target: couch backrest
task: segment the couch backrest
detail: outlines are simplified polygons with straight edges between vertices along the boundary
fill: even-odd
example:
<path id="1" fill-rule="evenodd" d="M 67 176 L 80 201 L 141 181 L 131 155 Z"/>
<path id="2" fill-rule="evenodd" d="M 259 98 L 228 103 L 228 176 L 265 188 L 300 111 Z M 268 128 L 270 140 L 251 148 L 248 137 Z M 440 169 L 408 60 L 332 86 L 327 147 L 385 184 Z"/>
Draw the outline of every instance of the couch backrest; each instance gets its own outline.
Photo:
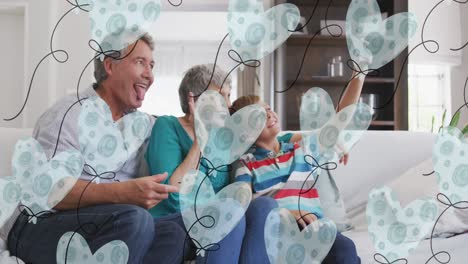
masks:
<path id="1" fill-rule="evenodd" d="M 32 129 L 5 128 L 0 128 L 0 147 L 1 151 L 0 156 L 0 177 L 10 176 L 12 171 L 11 168 L 11 160 L 15 144 L 19 139 L 31 136 L 32 132 Z"/>
<path id="2" fill-rule="evenodd" d="M 361 139 L 351 151 L 348 164 L 347 166 L 339 165 L 337 169 L 332 174 L 340 188 L 344 200 L 349 211 L 366 204 L 368 192 L 375 187 L 381 186 L 399 176 L 410 168 L 431 157 L 432 147 L 435 141 L 435 134 L 427 133 L 400 131 L 366 131 Z M 20 139 L 31 135 L 32 129 L 0 128 L 0 144 L 2 151 L 0 158 L 0 176 L 7 176 L 11 174 L 11 159 L 16 142 Z"/>
<path id="3" fill-rule="evenodd" d="M 357 210 L 361 209 L 366 205 L 369 193 L 372 188 L 383 186 L 398 177 L 411 168 L 417 165 L 432 156 L 432 149 L 436 138 L 436 134 L 420 132 L 396 131 L 366 131 L 361 139 L 350 152 L 348 166 L 339 165 L 336 170 L 331 172 L 335 179 L 340 189 L 348 211 Z M 423 175 L 414 175 L 417 177 Z"/>

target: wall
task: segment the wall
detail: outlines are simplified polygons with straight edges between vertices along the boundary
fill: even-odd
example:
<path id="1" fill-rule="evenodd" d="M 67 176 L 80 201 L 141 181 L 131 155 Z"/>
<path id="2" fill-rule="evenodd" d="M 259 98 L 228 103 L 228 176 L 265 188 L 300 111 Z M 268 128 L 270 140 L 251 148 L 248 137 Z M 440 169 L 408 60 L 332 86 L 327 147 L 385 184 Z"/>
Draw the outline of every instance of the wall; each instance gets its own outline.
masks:
<path id="1" fill-rule="evenodd" d="M 55 98 L 59 98 L 67 94 L 74 93 L 75 95 L 80 75 L 85 70 L 80 81 L 79 90 L 81 91 L 88 88 L 90 84 L 94 81 L 93 74 L 94 65 L 92 62 L 87 68 L 86 66 L 93 58 L 95 52 L 89 47 L 88 42 L 91 38 L 90 29 L 90 23 L 88 17 L 88 13 L 75 9 L 64 18 L 57 29 L 54 46 L 54 49 L 63 49 L 68 53 L 69 57 L 67 62 L 62 64 L 57 64 L 56 89 Z M 73 7 L 65 1 L 60 1 L 57 9 L 57 13 L 56 17 L 60 17 L 67 12 Z"/>
<path id="2" fill-rule="evenodd" d="M 52 28 L 51 23 L 54 19 L 57 0 L 0 0 L 0 10 L 13 6 L 24 8 L 25 19 L 24 20 L 24 39 L 16 44 L 18 49 L 23 49 L 25 70 L 21 73 L 24 77 L 23 87 L 22 91 L 18 91 L 17 96 L 21 97 L 20 103 L 16 108 L 15 112 L 20 109 L 25 96 L 33 73 L 37 65 L 49 51 L 49 39 Z M 55 70 L 55 66 L 50 59 L 45 59 L 36 72 L 29 100 L 23 112 L 19 118 L 21 125 L 14 122 L 15 126 L 32 127 L 39 116 L 54 100 L 55 80 L 54 76 Z M 14 78 L 1 71 L 1 74 L 5 78 Z M 11 117 L 11 112 L 6 117 L 2 110 L 1 118 Z M 3 52 L 14 54 L 12 50 Z M 1 92 L 6 92 L 3 87 Z M 18 60 L 21 56 L 14 58 Z M 11 64 L 11 59 L 7 62 Z"/>
<path id="3" fill-rule="evenodd" d="M 59 63 L 51 57 L 46 58 L 36 72 L 29 100 L 25 109 L 17 121 L 8 124 L 8 126 L 20 127 L 33 127 L 40 115 L 59 98 L 66 94 L 75 93 L 79 77 L 85 66 L 93 58 L 94 52 L 87 44 L 90 38 L 88 13 L 81 11 L 77 14 L 69 13 L 59 24 L 52 44 L 55 49 L 62 49 L 68 52 L 69 57 L 67 63 Z M 25 7 L 25 37 L 23 43 L 19 40 L 15 43 L 20 49 L 24 44 L 24 63 L 26 70 L 21 73 L 25 78 L 14 77 L 4 71 L 0 71 L 0 76 L 13 80 L 24 80 L 24 84 L 18 84 L 20 91 L 3 97 L 17 98 L 9 101 L 8 109 L 15 105 L 18 110 L 21 106 L 34 70 L 41 59 L 50 52 L 50 40 L 52 32 L 58 21 L 72 7 L 66 0 L 0 0 L 0 11 L 2 6 L 19 5 Z M 186 15 L 192 17 L 195 21 L 204 22 L 189 11 L 227 11 L 227 1 L 209 0 L 202 3 L 184 3 L 184 8 L 175 8 L 163 1 L 163 11 L 178 11 L 183 10 Z M 223 23 L 214 23 L 209 20 L 203 34 L 197 34 L 196 27 L 190 29 L 191 37 L 216 39 L 218 42 L 225 34 L 212 35 L 213 24 L 217 28 L 223 27 Z M 86 89 L 89 84 L 95 80 L 92 75 L 93 65 L 91 64 L 84 73 L 80 85 L 80 90 Z M 181 37 L 180 32 L 169 32 L 168 38 Z M 0 108 L 1 119 L 5 118 L 4 109 Z M 8 59 L 10 66 L 12 60 L 19 58 L 13 57 Z M 11 56 L 22 53 L 10 52 Z M 212 14 L 219 17 L 224 14 Z M 0 91 L 5 92 L 3 85 Z M 0 126 L 7 126 L 2 122 Z M 188 25 L 179 25 L 183 27 Z"/>
<path id="4" fill-rule="evenodd" d="M 463 88 L 465 81 L 468 76 L 468 47 L 461 51 L 452 51 L 451 48 L 458 48 L 468 41 L 468 31 L 465 29 L 468 24 L 468 4 L 458 4 L 453 1 L 446 1 L 438 6 L 433 12 L 428 20 L 426 25 L 424 39 L 427 40 L 436 40 L 439 45 L 439 49 L 437 53 L 433 54 L 429 53 L 421 46 L 411 55 L 409 61 L 410 63 L 431 64 L 440 64 L 449 67 L 449 81 L 452 115 L 463 103 Z M 434 6 L 440 2 L 439 0 L 416 0 L 414 1 L 409 1 L 409 10 L 417 15 L 419 27 L 418 31 L 415 36 L 410 42 L 410 50 L 421 42 L 421 30 L 426 17 Z M 462 126 L 468 122 L 468 111 L 463 110 L 459 126 Z M 427 48 L 433 49 L 433 47 L 429 42 Z"/>
<path id="5" fill-rule="evenodd" d="M 13 116 L 15 112 L 19 110 L 22 102 L 24 83 L 24 61 L 23 46 L 17 43 L 24 43 L 24 9 L 14 10 L 0 12 L 0 31 L 5 41 L 0 42 L 0 49 L 2 51 L 2 59 L 3 63 L 0 63 L 0 86 L 2 94 L 0 97 L 0 127 L 21 127 L 23 119 L 21 115 L 21 117 L 9 122 L 2 119 L 9 118 Z"/>
<path id="6" fill-rule="evenodd" d="M 441 0 L 413 0 L 408 2 L 408 10 L 415 14 L 418 24 L 418 29 L 414 36 L 409 43 L 409 51 L 422 42 L 421 33 L 425 20 L 427 19 L 424 30 L 424 41 L 435 40 L 439 45 L 439 50 L 435 53 L 430 53 L 422 46 L 417 47 L 412 53 L 410 58 L 410 62 L 423 64 L 427 63 L 434 64 L 457 65 L 461 63 L 461 51 L 450 51 L 455 45 L 460 45 L 461 41 L 461 9 L 466 7 L 451 1 L 446 1 L 438 5 Z M 426 47 L 430 50 L 434 50 L 435 46 L 427 42 Z M 437 8 L 428 16 L 432 9 L 437 4 Z"/>
<path id="7" fill-rule="evenodd" d="M 465 82 L 468 77 L 468 46 L 463 49 L 462 53 L 462 61 L 461 65 L 456 67 L 452 68 L 451 75 L 451 84 L 452 106 L 452 113 L 454 113 L 460 106 L 464 104 L 463 97 L 463 90 Z M 461 14 L 461 25 L 465 25 L 462 29 L 462 45 L 468 41 L 468 31 L 466 27 L 468 26 L 468 6 L 465 5 L 460 8 Z M 461 127 L 468 123 L 468 111 L 466 108 L 462 110 L 461 118 L 459 123 L 459 127 Z"/>

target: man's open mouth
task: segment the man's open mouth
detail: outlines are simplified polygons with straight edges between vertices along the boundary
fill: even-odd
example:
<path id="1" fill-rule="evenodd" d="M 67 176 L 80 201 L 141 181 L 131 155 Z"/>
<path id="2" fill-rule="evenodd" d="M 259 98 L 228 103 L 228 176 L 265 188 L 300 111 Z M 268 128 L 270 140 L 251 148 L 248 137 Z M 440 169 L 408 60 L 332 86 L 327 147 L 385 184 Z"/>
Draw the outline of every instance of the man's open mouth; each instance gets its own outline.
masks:
<path id="1" fill-rule="evenodd" d="M 148 89 L 148 85 L 143 83 L 138 83 L 134 85 L 135 91 L 137 95 L 137 99 L 140 101 L 143 101 L 146 93 Z"/>

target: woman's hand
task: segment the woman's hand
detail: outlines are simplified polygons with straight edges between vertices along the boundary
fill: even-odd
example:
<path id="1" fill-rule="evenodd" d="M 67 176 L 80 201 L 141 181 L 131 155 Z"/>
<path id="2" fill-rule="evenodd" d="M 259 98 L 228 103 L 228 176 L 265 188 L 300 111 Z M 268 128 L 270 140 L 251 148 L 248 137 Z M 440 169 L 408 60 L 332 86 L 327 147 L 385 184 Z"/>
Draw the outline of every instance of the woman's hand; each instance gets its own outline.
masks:
<path id="1" fill-rule="evenodd" d="M 182 125 L 186 131 L 193 140 L 193 143 L 189 151 L 185 157 L 183 157 L 183 161 L 177 167 L 170 177 L 169 181 L 170 185 L 179 186 L 183 178 L 190 170 L 197 169 L 200 158 L 200 149 L 195 132 L 194 126 L 195 116 L 195 99 L 192 92 L 189 92 L 188 99 L 189 108 L 189 112 L 184 117 L 179 119 Z"/>
<path id="2" fill-rule="evenodd" d="M 300 229 L 301 230 L 318 219 L 316 215 L 312 213 L 305 211 L 294 210 L 290 210 L 291 213 L 295 218 L 297 222 Z"/>
<path id="3" fill-rule="evenodd" d="M 189 111 L 188 120 L 190 124 L 194 127 L 195 113 L 195 102 L 194 97 L 192 92 L 189 92 L 188 101 L 189 107 Z"/>

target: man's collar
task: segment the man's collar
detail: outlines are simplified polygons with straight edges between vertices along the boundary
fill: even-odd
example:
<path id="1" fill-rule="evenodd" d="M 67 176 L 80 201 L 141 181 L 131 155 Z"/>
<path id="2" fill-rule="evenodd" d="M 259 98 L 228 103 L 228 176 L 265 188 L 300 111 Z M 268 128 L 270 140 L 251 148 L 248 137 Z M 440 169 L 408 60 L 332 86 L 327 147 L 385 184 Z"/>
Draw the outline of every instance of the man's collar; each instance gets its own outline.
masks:
<path id="1" fill-rule="evenodd" d="M 109 106 L 105 100 L 96 92 L 96 87 L 93 83 L 93 85 L 89 86 L 86 90 L 81 93 L 80 98 L 90 97 L 93 96 L 97 96 L 100 98 Z M 132 109 L 130 110 L 126 111 L 122 114 L 125 116 L 126 115 L 134 112 L 138 110 L 136 109 Z"/>

